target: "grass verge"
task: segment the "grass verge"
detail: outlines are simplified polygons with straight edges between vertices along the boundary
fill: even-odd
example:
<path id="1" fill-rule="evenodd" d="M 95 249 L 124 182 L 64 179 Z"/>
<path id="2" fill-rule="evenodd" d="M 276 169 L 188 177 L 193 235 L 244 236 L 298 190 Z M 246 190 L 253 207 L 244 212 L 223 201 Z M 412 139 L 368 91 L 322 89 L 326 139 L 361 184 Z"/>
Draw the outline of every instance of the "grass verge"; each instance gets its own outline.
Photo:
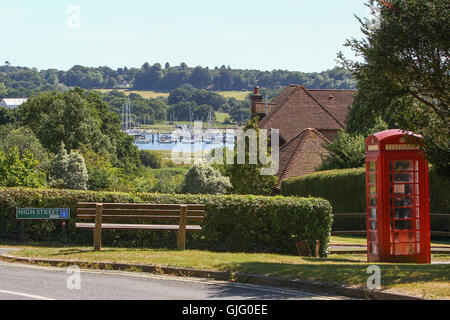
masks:
<path id="1" fill-rule="evenodd" d="M 367 243 L 367 238 L 364 236 L 331 236 L 330 241 L 331 244 L 347 244 L 366 245 Z M 432 239 L 431 244 L 431 246 L 449 247 L 450 249 L 450 241 L 446 240 Z"/>
<path id="2" fill-rule="evenodd" d="M 302 257 L 276 254 L 223 253 L 193 250 L 179 251 L 171 249 L 105 248 L 99 252 L 93 251 L 90 247 L 52 246 L 39 245 L 41 246 L 18 246 L 20 250 L 9 253 L 15 256 L 53 259 L 74 260 L 97 262 L 111 262 L 192 268 L 197 269 L 248 273 L 297 279 L 318 281 L 330 283 L 346 284 L 365 288 L 368 275 L 367 268 L 370 264 L 366 262 L 366 256 L 362 254 L 347 254 L 331 255 L 327 258 L 306 258 Z M 408 294 L 427 298 L 450 299 L 450 265 L 440 264 L 425 265 L 411 264 L 397 264 L 379 263 L 381 270 L 381 282 L 383 290 Z M 450 262 L 450 255 L 433 255 L 433 261 Z"/>

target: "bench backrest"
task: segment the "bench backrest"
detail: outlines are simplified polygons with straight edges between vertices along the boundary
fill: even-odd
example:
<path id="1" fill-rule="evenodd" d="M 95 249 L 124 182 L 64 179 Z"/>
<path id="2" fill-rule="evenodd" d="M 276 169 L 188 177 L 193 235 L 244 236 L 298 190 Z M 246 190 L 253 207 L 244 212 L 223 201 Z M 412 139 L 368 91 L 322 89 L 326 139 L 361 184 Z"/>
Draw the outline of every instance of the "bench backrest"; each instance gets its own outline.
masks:
<path id="1" fill-rule="evenodd" d="M 160 204 L 138 203 L 102 203 L 102 221 L 115 220 L 141 220 L 164 221 L 179 221 L 181 212 L 181 204 Z M 97 203 L 85 202 L 79 202 L 77 205 L 77 218 L 81 220 L 91 220 L 95 221 Z M 194 204 L 187 204 L 187 222 L 202 222 L 204 218 L 204 205 Z"/>

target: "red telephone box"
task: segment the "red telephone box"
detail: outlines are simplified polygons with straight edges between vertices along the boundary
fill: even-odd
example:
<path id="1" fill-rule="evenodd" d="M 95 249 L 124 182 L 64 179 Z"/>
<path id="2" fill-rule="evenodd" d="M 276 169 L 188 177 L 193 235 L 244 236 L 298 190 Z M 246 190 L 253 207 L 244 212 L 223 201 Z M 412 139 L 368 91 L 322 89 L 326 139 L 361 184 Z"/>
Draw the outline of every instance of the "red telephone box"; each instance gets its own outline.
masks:
<path id="1" fill-rule="evenodd" d="M 428 163 L 419 147 L 423 142 L 423 138 L 413 133 L 395 129 L 376 133 L 366 139 L 366 192 L 367 214 L 367 249 L 369 262 L 400 262 L 431 263 L 430 244 L 429 188 Z"/>

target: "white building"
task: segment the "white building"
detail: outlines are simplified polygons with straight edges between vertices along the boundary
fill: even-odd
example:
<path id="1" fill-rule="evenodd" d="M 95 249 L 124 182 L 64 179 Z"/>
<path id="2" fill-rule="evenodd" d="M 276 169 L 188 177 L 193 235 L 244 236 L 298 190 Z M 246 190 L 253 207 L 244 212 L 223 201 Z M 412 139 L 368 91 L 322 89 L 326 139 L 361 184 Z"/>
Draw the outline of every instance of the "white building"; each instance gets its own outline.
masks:
<path id="1" fill-rule="evenodd" d="M 13 109 L 19 106 L 28 100 L 26 99 L 28 98 L 5 98 L 0 101 L 0 106 L 4 107 L 8 109 Z"/>

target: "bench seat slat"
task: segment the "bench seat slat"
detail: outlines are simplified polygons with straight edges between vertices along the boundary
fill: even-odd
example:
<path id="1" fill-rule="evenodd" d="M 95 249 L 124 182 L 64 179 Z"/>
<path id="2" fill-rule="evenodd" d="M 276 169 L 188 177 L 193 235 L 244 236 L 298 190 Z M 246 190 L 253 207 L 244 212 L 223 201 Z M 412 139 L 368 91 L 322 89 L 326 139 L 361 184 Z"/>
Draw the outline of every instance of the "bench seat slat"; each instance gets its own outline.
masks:
<path id="1" fill-rule="evenodd" d="M 103 203 L 103 209 L 116 209 L 120 208 L 125 209 L 174 209 L 179 210 L 181 205 L 179 204 L 163 204 L 141 203 Z M 95 202 L 78 202 L 77 205 L 78 208 L 95 208 L 96 204 Z M 189 210 L 203 210 L 205 206 L 200 204 L 186 204 Z"/>
<path id="2" fill-rule="evenodd" d="M 102 220 L 160 220 L 175 221 L 179 221 L 180 216 L 173 216 L 151 215 L 102 215 Z M 77 214 L 77 218 L 81 220 L 95 220 L 95 214 Z M 204 216 L 187 216 L 187 221 L 203 221 Z"/>
<path id="3" fill-rule="evenodd" d="M 178 225 L 157 225 L 135 224 L 112 224 L 104 223 L 102 225 L 102 229 L 113 229 L 134 230 L 138 229 L 147 230 L 172 231 L 178 231 L 179 227 Z M 87 229 L 95 229 L 95 223 L 76 223 L 76 228 Z M 200 231 L 203 229 L 197 225 L 186 225 L 186 231 Z"/>
<path id="4" fill-rule="evenodd" d="M 162 215 L 180 215 L 180 210 L 160 209 L 103 209 L 103 215 Z M 95 215 L 97 209 L 93 208 L 77 208 L 77 214 L 91 214 Z M 187 213 L 188 216 L 204 216 L 204 210 L 188 210 Z"/>

